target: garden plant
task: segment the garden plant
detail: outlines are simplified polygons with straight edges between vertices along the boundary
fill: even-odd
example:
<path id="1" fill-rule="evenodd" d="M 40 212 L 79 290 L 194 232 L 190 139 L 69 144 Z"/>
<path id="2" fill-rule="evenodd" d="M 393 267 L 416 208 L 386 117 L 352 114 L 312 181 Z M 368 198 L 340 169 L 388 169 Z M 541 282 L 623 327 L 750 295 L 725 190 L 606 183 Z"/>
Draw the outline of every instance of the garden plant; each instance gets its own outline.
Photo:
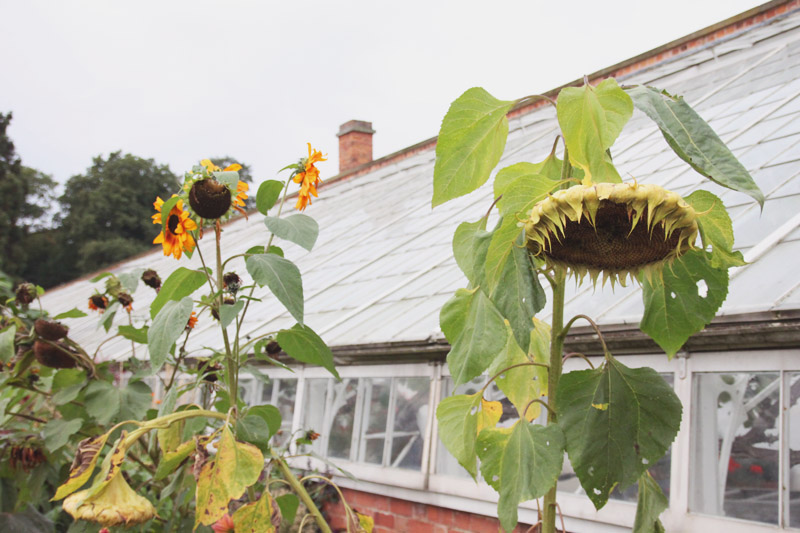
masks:
<path id="1" fill-rule="evenodd" d="M 264 243 L 241 253 L 224 255 L 226 222 L 237 210 L 243 214 L 248 187 L 239 177 L 237 163 L 222 169 L 206 159 L 185 174 L 183 187 L 169 199 L 155 199 L 154 234 L 166 257 L 199 256 L 201 268 L 178 267 L 163 282 L 155 270 L 98 275 L 92 280 L 99 287 L 86 304 L 91 317 L 79 307 L 51 317 L 41 306 L 42 288 L 23 282 L 11 293 L 7 280 L 0 288 L 6 295 L 0 308 L 0 400 L 3 462 L 0 471 L 0 531 L 91 531 L 135 528 L 141 531 L 281 531 L 313 524 L 322 531 L 331 531 L 312 495 L 315 483 L 333 486 L 328 478 L 315 474 L 298 478 L 287 462 L 289 444 L 304 445 L 319 436 L 310 429 L 282 438 L 280 447 L 274 438 L 281 428 L 281 412 L 273 405 L 247 406 L 240 397 L 239 376 L 243 371 L 266 380 L 255 363 L 286 366 L 277 360 L 281 352 L 303 363 L 320 365 L 338 378 L 330 349 L 305 322 L 301 273 L 278 246 L 283 239 L 310 251 L 318 238 L 318 225 L 313 218 L 300 212 L 281 217 L 291 184 L 299 184 L 295 209 L 303 212 L 311 203 L 321 179 L 316 165 L 326 158 L 309 144 L 307 156 L 281 170 L 291 171 L 285 181 L 269 180 L 261 184 L 256 195 L 257 211 L 264 216 Z M 119 337 L 129 340 L 134 356 L 139 345 L 147 347 L 148 358 L 98 362 L 99 347 L 91 354 L 69 337 L 69 328 L 59 321 L 69 319 L 98 320 L 110 340 Z M 293 327 L 247 337 L 242 329 L 257 286 L 266 287 L 297 322 Z M 209 348 L 199 354 L 187 351 L 187 342 L 200 321 L 216 321 L 219 329 L 219 349 Z M 137 288 L 157 291 L 145 320 L 132 313 Z M 371 531 L 372 519 L 355 513 L 344 501 L 349 531 Z M 149 384 L 161 380 L 163 397 L 157 400 Z M 202 239 L 214 241 L 204 253 L 201 249 Z"/>
<path id="2" fill-rule="evenodd" d="M 659 517 L 669 504 L 658 484 L 647 471 L 667 452 L 679 429 L 683 407 L 669 384 L 652 368 L 627 368 L 608 350 L 600 329 L 588 314 L 564 317 L 566 284 L 641 284 L 644 307 L 640 327 L 672 359 L 688 339 L 711 321 L 727 295 L 730 268 L 745 264 L 741 253 L 735 251 L 731 221 L 722 201 L 709 191 L 697 190 L 684 197 L 655 185 L 622 178 L 613 161 L 613 145 L 636 108 L 653 120 L 676 155 L 715 184 L 748 194 L 763 206 L 764 197 L 750 175 L 702 118 L 681 98 L 647 86 L 621 86 L 610 77 L 595 85 L 563 88 L 555 99 L 536 95 L 513 101 L 499 101 L 481 88 L 471 88 L 453 102 L 444 118 L 437 143 L 432 202 L 434 207 L 483 187 L 503 155 L 509 128 L 507 114 L 515 108 L 535 104 L 554 105 L 561 133 L 544 161 L 518 163 L 496 171 L 493 184 L 494 201 L 482 217 L 459 225 L 453 239 L 454 258 L 470 283 L 443 305 L 440 326 L 451 346 L 446 362 L 456 388 L 488 373 L 488 382 L 475 394 L 458 394 L 442 400 L 437 409 L 439 434 L 446 448 L 474 478 L 479 474 L 499 493 L 498 514 L 502 527 L 509 532 L 517 525 L 519 503 L 541 498 L 540 531 L 556 532 L 557 483 L 566 453 L 585 493 L 598 510 L 606 504 L 613 489 L 639 483 L 635 533 L 664 531 Z M 584 354 L 564 353 L 564 340 L 575 323 L 587 322 L 596 332 L 604 358 L 597 367 Z M 484 393 L 494 383 L 516 409 L 519 419 L 509 427 L 497 427 L 503 411 L 501 402 L 485 400 Z M 573 357 L 584 358 L 588 369 L 562 373 L 563 360 Z M 536 318 L 547 304 L 542 282 L 550 286 L 551 324 Z M 546 408 L 546 423 L 533 423 Z"/>

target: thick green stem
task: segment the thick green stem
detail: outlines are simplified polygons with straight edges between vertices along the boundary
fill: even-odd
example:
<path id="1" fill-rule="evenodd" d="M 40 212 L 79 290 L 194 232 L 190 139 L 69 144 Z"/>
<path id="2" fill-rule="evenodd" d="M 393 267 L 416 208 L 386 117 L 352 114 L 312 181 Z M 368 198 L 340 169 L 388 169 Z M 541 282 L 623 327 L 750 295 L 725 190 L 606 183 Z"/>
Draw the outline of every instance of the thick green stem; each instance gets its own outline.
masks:
<path id="1" fill-rule="evenodd" d="M 557 423 L 557 416 L 558 408 L 556 402 L 556 392 L 562 371 L 563 345 L 564 339 L 561 333 L 564 328 L 564 310 L 566 273 L 564 269 L 556 268 L 552 288 L 553 293 L 552 298 L 553 305 L 552 312 L 550 359 L 550 366 L 548 376 L 548 403 L 550 407 L 547 420 L 548 425 Z M 545 496 L 543 504 L 542 533 L 555 533 L 556 511 L 556 500 L 557 484 L 555 484 Z"/>
<path id="2" fill-rule="evenodd" d="M 220 289 L 220 293 L 218 299 L 217 308 L 220 315 L 220 325 L 224 342 L 226 354 L 225 362 L 228 381 L 228 390 L 230 401 L 230 407 L 236 412 L 238 408 L 238 367 L 237 354 L 232 350 L 226 328 L 222 325 L 221 318 L 222 307 L 224 304 L 224 292 L 222 289 L 224 285 L 222 266 L 221 247 L 220 243 L 221 235 L 221 231 L 219 219 L 215 223 L 216 257 L 216 263 L 217 285 Z"/>
<path id="3" fill-rule="evenodd" d="M 284 476 L 294 491 L 301 500 L 315 520 L 320 530 L 324 533 L 333 533 L 328 525 L 314 502 L 302 484 L 292 472 L 287 463 L 281 457 L 277 457 L 275 460 Z"/>

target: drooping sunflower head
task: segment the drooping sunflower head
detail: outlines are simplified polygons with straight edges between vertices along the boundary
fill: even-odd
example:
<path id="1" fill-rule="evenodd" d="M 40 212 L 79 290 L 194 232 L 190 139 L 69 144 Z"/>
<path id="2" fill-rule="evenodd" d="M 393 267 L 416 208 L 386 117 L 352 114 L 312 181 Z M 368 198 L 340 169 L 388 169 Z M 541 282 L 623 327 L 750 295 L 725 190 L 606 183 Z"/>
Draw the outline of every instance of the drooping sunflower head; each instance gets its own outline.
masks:
<path id="1" fill-rule="evenodd" d="M 595 281 L 601 272 L 604 278 L 624 284 L 628 275 L 634 280 L 641 270 L 648 274 L 653 269 L 673 260 L 692 248 L 698 233 L 696 213 L 680 196 L 657 185 L 629 183 L 616 184 L 600 183 L 591 185 L 579 185 L 558 191 L 535 205 L 525 223 L 527 245 L 530 252 L 552 265 L 568 268 L 580 279 L 588 273 Z"/>
<path id="2" fill-rule="evenodd" d="M 166 224 L 161 233 L 154 239 L 153 243 L 162 243 L 163 251 L 165 256 L 173 255 L 176 259 L 180 259 L 183 252 L 191 252 L 195 246 L 195 240 L 189 232 L 197 229 L 197 225 L 190 217 L 188 211 L 184 210 L 183 201 L 179 199 L 176 204 L 172 207 L 169 213 Z M 161 209 L 164 202 L 158 197 L 154 205 L 157 212 L 152 218 L 154 224 L 161 224 Z"/>
<path id="3" fill-rule="evenodd" d="M 131 525 L 145 522 L 155 516 L 155 509 L 150 501 L 134 492 L 125 480 L 121 472 L 117 472 L 109 482 L 95 494 L 90 495 L 90 489 L 85 490 L 74 493 L 66 498 L 63 503 L 63 509 L 74 518 L 95 522 L 105 526 Z"/>
<path id="4" fill-rule="evenodd" d="M 200 167 L 195 167 L 194 171 L 187 174 L 186 182 L 184 188 L 188 193 L 189 204 L 194 212 L 200 217 L 206 219 L 216 219 L 226 216 L 232 207 L 243 213 L 244 200 L 248 197 L 246 193 L 249 187 L 245 182 L 237 181 L 236 196 L 232 195 L 231 191 L 227 186 L 216 179 L 216 172 L 237 172 L 243 168 L 240 164 L 232 164 L 223 169 L 216 165 L 210 159 L 205 159 L 200 162 Z"/>

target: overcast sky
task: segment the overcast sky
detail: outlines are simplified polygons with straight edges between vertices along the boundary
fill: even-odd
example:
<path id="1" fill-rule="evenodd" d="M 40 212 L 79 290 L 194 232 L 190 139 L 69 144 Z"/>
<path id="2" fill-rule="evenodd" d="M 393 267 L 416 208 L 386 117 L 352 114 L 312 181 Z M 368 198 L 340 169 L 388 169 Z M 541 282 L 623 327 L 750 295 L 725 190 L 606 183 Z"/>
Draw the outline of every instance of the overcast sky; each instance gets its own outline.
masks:
<path id="1" fill-rule="evenodd" d="M 60 183 L 85 170 L 95 155 L 121 150 L 166 164 L 179 175 L 202 158 L 227 154 L 251 165 L 257 182 L 274 177 L 275 171 L 305 154 L 307 142 L 329 154 L 329 162 L 320 166 L 323 179 L 337 174 L 338 125 L 353 118 L 374 122 L 374 156 L 378 158 L 435 135 L 450 102 L 470 86 L 483 86 L 498 98 L 511 99 L 542 92 L 669 42 L 762 3 L 750 0 L 671 0 L 479 1 L 301 1 L 55 0 L 0 0 L 0 111 L 15 114 L 9 132 L 23 163 L 52 175 Z"/>

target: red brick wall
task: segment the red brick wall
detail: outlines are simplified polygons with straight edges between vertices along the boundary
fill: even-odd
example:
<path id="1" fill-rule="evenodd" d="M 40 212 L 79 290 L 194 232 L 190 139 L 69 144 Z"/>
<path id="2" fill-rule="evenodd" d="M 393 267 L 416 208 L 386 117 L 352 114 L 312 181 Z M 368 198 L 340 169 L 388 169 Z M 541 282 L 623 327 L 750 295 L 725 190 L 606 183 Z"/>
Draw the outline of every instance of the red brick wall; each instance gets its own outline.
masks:
<path id="1" fill-rule="evenodd" d="M 372 134 L 358 131 L 351 131 L 339 137 L 339 172 L 341 173 L 369 162 L 373 160 Z"/>
<path id="2" fill-rule="evenodd" d="M 341 489 L 350 507 L 362 514 L 372 516 L 375 524 L 374 533 L 495 533 L 501 531 L 499 521 L 495 518 L 459 511 L 348 489 Z M 345 510 L 340 502 L 334 505 L 326 505 L 325 510 L 330 519 L 330 524 L 334 531 L 346 531 Z M 519 524 L 513 533 L 526 533 L 531 526 Z"/>

